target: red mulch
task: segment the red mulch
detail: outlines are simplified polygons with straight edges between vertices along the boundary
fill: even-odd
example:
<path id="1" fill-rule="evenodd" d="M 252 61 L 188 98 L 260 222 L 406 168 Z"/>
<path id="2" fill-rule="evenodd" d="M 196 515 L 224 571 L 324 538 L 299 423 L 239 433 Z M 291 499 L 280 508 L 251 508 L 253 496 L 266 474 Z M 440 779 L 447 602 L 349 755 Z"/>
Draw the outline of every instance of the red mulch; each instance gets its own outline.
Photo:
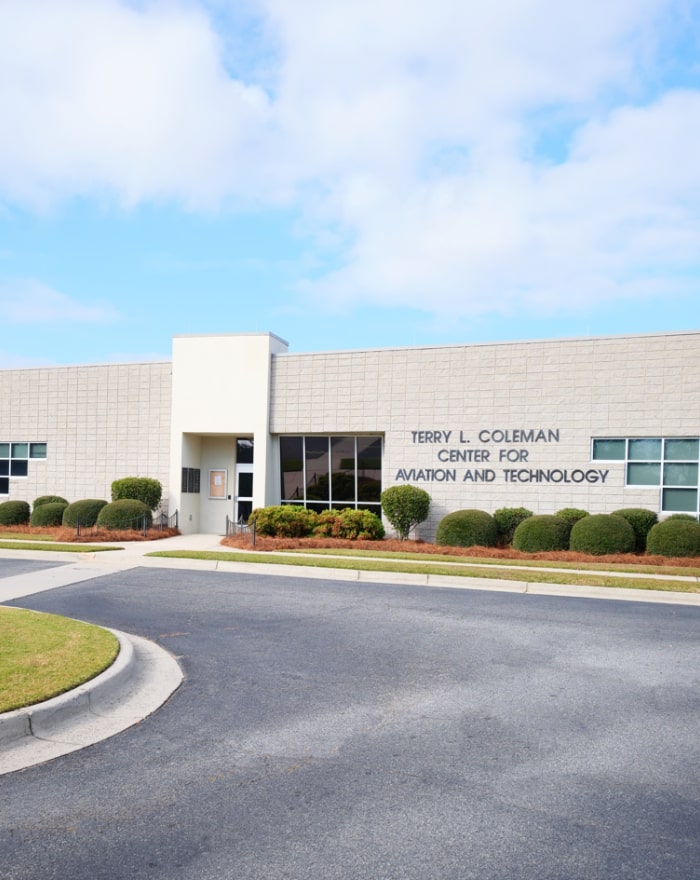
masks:
<path id="1" fill-rule="evenodd" d="M 147 536 L 144 537 L 141 531 L 123 530 L 94 530 L 90 528 L 84 528 L 80 537 L 77 536 L 75 528 L 61 527 L 33 527 L 27 526 L 0 526 L 0 531 L 16 534 L 19 540 L 24 535 L 38 534 L 43 535 L 51 535 L 54 541 L 65 543 L 91 543 L 147 541 L 153 541 L 181 534 L 179 529 L 172 528 L 154 529 L 148 531 Z"/>
<path id="2" fill-rule="evenodd" d="M 407 552 L 468 558 L 475 557 L 508 560 L 536 560 L 581 563 L 594 563 L 659 566 L 700 567 L 700 560 L 696 558 L 649 556 L 641 554 L 621 554 L 602 556 L 595 556 L 569 551 L 526 553 L 507 548 L 473 547 L 466 548 L 439 546 L 418 540 L 400 541 L 392 539 L 384 539 L 380 541 L 356 541 L 328 538 L 276 538 L 256 536 L 255 551 L 270 552 L 285 550 L 324 549 L 354 549 L 390 552 Z M 181 534 L 177 528 L 151 529 L 145 538 L 140 531 L 114 531 L 85 529 L 79 538 L 75 529 L 62 527 L 55 528 L 23 526 L 2 526 L 0 530 L 21 536 L 32 534 L 51 535 L 54 541 L 69 543 L 93 543 L 139 541 L 154 541 Z M 235 549 L 251 549 L 251 535 L 244 534 L 221 539 L 221 545 Z"/>
<path id="3" fill-rule="evenodd" d="M 268 552 L 285 550 L 324 549 L 356 549 L 374 551 L 405 552 L 461 557 L 475 557 L 508 560 L 540 560 L 579 563 L 695 567 L 700 567 L 700 558 L 675 558 L 637 554 L 621 554 L 598 556 L 569 551 L 526 553 L 507 548 L 473 547 L 466 548 L 439 546 L 421 541 L 384 539 L 379 541 L 357 541 L 323 538 L 276 538 L 256 536 L 255 551 Z M 250 534 L 242 534 L 221 539 L 222 545 L 238 549 L 252 549 L 252 540 Z"/>

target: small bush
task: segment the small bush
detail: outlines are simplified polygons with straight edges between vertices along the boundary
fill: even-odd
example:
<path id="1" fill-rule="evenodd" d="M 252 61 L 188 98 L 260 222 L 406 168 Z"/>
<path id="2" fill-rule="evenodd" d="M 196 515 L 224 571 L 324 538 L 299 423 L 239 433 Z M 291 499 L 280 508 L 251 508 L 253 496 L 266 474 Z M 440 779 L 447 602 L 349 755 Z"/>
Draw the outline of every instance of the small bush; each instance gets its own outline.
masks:
<path id="1" fill-rule="evenodd" d="M 46 504 L 53 503 L 62 503 L 67 506 L 69 501 L 59 496 L 55 495 L 44 495 L 46 496 L 41 496 L 35 499 L 32 506 L 34 511 L 38 507 Z"/>
<path id="2" fill-rule="evenodd" d="M 556 512 L 555 515 L 569 523 L 570 527 L 580 520 L 589 515 L 587 511 L 575 508 L 565 508 Z"/>
<path id="3" fill-rule="evenodd" d="M 569 547 L 573 551 L 594 555 L 621 554 L 634 552 L 636 544 L 636 538 L 634 529 L 626 519 L 620 516 L 604 514 L 596 514 L 581 519 L 572 527 Z"/>
<path id="4" fill-rule="evenodd" d="M 102 499 L 83 499 L 74 502 L 68 505 L 63 512 L 62 525 L 68 527 L 76 527 L 79 519 L 81 526 L 90 527 L 95 525 L 99 512 L 108 502 Z"/>
<path id="5" fill-rule="evenodd" d="M 635 536 L 635 548 L 637 552 L 644 553 L 646 546 L 646 541 L 649 530 L 659 521 L 656 512 L 642 508 L 626 508 L 614 511 L 612 515 L 619 516 L 627 520 L 634 530 Z"/>
<path id="6" fill-rule="evenodd" d="M 428 518 L 431 497 L 426 491 L 411 485 L 392 486 L 381 493 L 381 502 L 383 514 L 398 534 L 400 540 L 406 540 L 411 530 Z"/>
<path id="7" fill-rule="evenodd" d="M 137 500 L 147 505 L 150 511 L 154 511 L 159 506 L 162 496 L 162 485 L 158 480 L 146 477 L 127 477 L 111 482 L 111 497 L 113 502 L 121 500 Z"/>
<path id="8" fill-rule="evenodd" d="M 444 546 L 458 546 L 462 547 L 475 546 L 491 547 L 496 545 L 498 537 L 498 531 L 496 523 L 493 517 L 485 511 L 474 509 L 466 509 L 453 512 L 445 516 L 438 525 L 436 533 L 435 543 Z"/>
<path id="9" fill-rule="evenodd" d="M 254 509 L 247 522 L 251 526 L 255 523 L 256 533 L 264 536 L 293 538 L 310 536 L 318 520 L 318 515 L 315 511 L 296 505 L 281 505 Z"/>
<path id="10" fill-rule="evenodd" d="M 152 520 L 152 512 L 146 503 L 133 499 L 122 499 L 108 504 L 101 508 L 97 517 L 96 526 L 110 530 L 139 530 L 143 527 L 145 515 L 146 521 L 146 526 L 150 527 Z"/>
<path id="11" fill-rule="evenodd" d="M 378 540 L 384 537 L 384 528 L 379 517 L 371 511 L 347 508 L 340 510 L 329 510 L 321 512 L 318 516 L 317 524 L 313 529 L 313 535 L 320 537 L 334 537 L 349 540 Z"/>
<path id="12" fill-rule="evenodd" d="M 700 523 L 680 518 L 674 515 L 654 525 L 648 533 L 646 548 L 648 553 L 654 555 L 685 557 L 694 557 L 700 555 Z"/>
<path id="13" fill-rule="evenodd" d="M 516 528 L 513 539 L 513 549 L 525 552 L 543 552 L 564 550 L 568 549 L 569 538 L 571 526 L 566 520 L 554 515 L 535 515 L 525 520 Z"/>
<path id="14" fill-rule="evenodd" d="M 62 525 L 63 514 L 68 505 L 67 502 L 46 502 L 34 507 L 30 519 L 30 525 L 38 527 L 57 527 Z"/>
<path id="15" fill-rule="evenodd" d="M 498 531 L 498 542 L 504 545 L 511 545 L 515 530 L 521 522 L 533 515 L 533 512 L 523 507 L 517 508 L 502 508 L 495 511 L 493 515 Z"/>
<path id="16" fill-rule="evenodd" d="M 697 518 L 690 514 L 681 513 L 677 513 L 669 516 L 667 519 L 675 519 L 689 521 L 697 522 Z"/>
<path id="17" fill-rule="evenodd" d="M 8 526 L 15 525 L 23 525 L 28 523 L 30 519 L 30 506 L 26 501 L 7 501 L 0 504 L 0 525 L 4 525 Z"/>

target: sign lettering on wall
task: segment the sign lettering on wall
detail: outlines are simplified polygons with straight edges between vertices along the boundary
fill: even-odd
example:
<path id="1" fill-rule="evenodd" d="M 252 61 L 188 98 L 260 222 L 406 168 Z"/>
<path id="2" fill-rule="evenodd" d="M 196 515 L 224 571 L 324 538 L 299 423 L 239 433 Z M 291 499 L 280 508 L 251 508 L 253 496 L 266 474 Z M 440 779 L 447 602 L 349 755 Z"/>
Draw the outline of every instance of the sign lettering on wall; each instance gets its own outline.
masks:
<path id="1" fill-rule="evenodd" d="M 538 467 L 531 459 L 531 454 L 536 454 L 539 445 L 560 443 L 560 429 L 556 428 L 479 429 L 474 435 L 480 446 L 471 447 L 472 437 L 465 430 L 418 430 L 409 432 L 413 445 L 435 446 L 436 467 L 398 467 L 395 482 L 493 483 L 499 480 L 509 483 L 550 484 L 576 484 L 603 485 L 610 471 L 587 466 L 555 468 Z M 451 466 L 463 464 L 480 466 L 464 468 Z"/>

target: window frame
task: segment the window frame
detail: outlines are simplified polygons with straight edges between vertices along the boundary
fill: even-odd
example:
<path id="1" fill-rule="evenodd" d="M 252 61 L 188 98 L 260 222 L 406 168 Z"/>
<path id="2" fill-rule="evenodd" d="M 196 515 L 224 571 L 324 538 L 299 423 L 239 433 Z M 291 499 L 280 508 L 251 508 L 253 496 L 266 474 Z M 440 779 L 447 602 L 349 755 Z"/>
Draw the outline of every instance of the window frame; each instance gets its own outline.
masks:
<path id="1" fill-rule="evenodd" d="M 319 511 L 331 509 L 339 510 L 345 508 L 370 510 L 381 517 L 381 502 L 380 497 L 375 501 L 360 500 L 360 461 L 358 449 L 362 440 L 367 439 L 380 444 L 378 473 L 379 497 L 382 490 L 382 469 L 384 450 L 384 438 L 382 434 L 374 433 L 345 433 L 335 432 L 328 434 L 286 434 L 278 435 L 280 476 L 279 489 L 280 504 L 301 506 Z M 334 473 L 350 472 L 347 466 L 336 472 L 333 472 L 334 440 L 346 439 L 352 439 L 354 465 L 352 469 L 353 491 L 353 498 L 334 499 L 333 494 Z M 307 438 L 314 441 L 313 446 L 318 446 L 315 452 L 323 456 L 328 463 L 328 499 L 308 498 L 307 449 Z M 301 440 L 301 470 L 288 473 L 297 473 L 300 484 L 293 490 L 298 493 L 297 497 L 284 498 L 285 492 L 292 492 L 291 487 L 284 488 L 285 472 L 282 452 L 284 439 Z M 325 451 L 320 449 L 319 440 L 326 440 Z M 348 456 L 344 454 L 339 461 L 347 461 Z M 340 494 L 347 495 L 346 490 Z M 293 457 L 292 461 L 299 460 Z"/>

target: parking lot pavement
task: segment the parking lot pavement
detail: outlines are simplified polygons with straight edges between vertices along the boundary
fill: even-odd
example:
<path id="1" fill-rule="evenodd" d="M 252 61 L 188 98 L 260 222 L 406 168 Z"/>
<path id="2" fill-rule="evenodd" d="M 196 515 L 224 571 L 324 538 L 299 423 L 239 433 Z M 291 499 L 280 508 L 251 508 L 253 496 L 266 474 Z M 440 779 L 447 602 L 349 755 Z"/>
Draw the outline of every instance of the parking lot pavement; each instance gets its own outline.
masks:
<path id="1" fill-rule="evenodd" d="M 424 877 L 594 880 L 624 877 L 646 880 L 700 877 L 698 682 L 700 608 L 619 602 L 252 574 L 138 567 L 17 599 L 12 603 L 86 619 L 149 639 L 177 656 L 186 680 L 159 712 L 109 740 L 36 767 L 0 778 L 0 840 L 5 874 L 13 880 L 132 878 L 299 878 L 417 880 Z"/>

